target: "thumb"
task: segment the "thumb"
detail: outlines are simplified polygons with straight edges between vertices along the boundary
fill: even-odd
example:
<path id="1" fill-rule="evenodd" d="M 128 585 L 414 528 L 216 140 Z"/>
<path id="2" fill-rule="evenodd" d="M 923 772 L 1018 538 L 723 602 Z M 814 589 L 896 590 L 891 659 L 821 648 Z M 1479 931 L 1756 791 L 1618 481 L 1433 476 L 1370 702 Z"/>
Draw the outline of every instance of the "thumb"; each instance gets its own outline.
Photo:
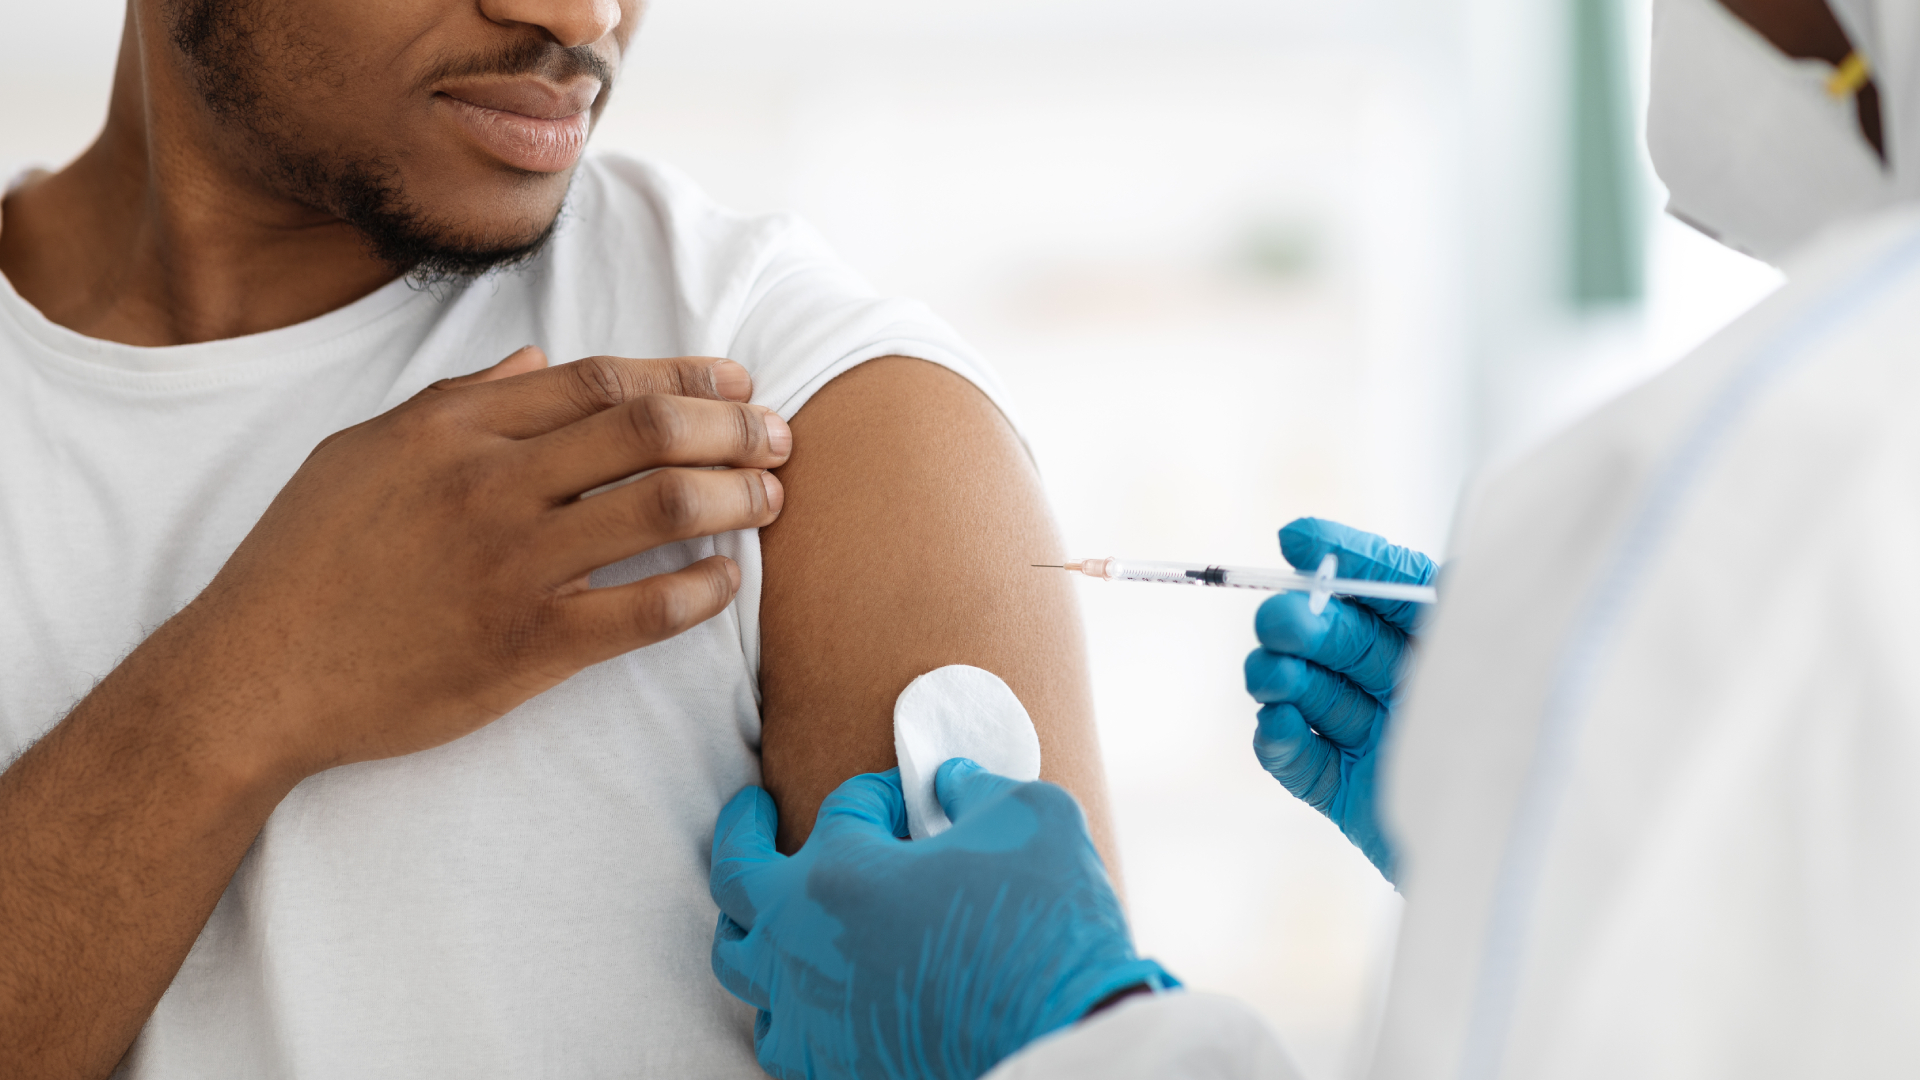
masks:
<path id="1" fill-rule="evenodd" d="M 1300 518 L 1283 527 L 1278 534 L 1283 555 L 1295 567 L 1311 574 L 1328 553 L 1337 556 L 1337 576 L 1374 581 L 1431 584 L 1438 575 L 1439 565 L 1419 551 L 1390 543 L 1382 537 L 1332 521 L 1315 518 Z M 1422 604 L 1354 597 L 1355 602 L 1371 610 L 1403 632 L 1414 633 L 1425 610 Z"/>
<path id="2" fill-rule="evenodd" d="M 779 816 L 771 796 L 759 786 L 748 786 L 738 793 L 723 809 L 716 823 L 711 857 L 710 894 L 722 913 L 747 931 L 754 925 L 756 910 L 751 895 L 751 880 L 761 868 L 784 861 L 787 857 L 778 853 L 773 842 Z"/>
<path id="3" fill-rule="evenodd" d="M 983 805 L 996 800 L 998 796 L 1022 786 L 1022 782 L 989 771 L 970 759 L 959 757 L 944 762 L 935 773 L 935 794 L 946 814 L 956 825 Z"/>
<path id="4" fill-rule="evenodd" d="M 908 835 L 905 801 L 898 768 L 883 772 L 857 775 L 842 784 L 822 802 L 809 844 L 824 836 L 862 834 L 871 839 L 905 839 Z"/>
<path id="5" fill-rule="evenodd" d="M 435 386 L 442 389 L 450 389 L 498 381 L 545 368 L 549 365 L 548 357 L 538 345 L 528 344 L 516 350 L 492 366 L 466 375 L 439 381 Z"/>
<path id="6" fill-rule="evenodd" d="M 1368 580 L 1429 584 L 1437 573 L 1437 565 L 1421 552 L 1393 544 L 1381 536 L 1325 519 L 1299 518 L 1282 528 L 1279 535 L 1283 555 L 1297 568 L 1312 572 L 1327 553 L 1335 554 L 1339 558 L 1338 574 L 1343 577 Z"/>

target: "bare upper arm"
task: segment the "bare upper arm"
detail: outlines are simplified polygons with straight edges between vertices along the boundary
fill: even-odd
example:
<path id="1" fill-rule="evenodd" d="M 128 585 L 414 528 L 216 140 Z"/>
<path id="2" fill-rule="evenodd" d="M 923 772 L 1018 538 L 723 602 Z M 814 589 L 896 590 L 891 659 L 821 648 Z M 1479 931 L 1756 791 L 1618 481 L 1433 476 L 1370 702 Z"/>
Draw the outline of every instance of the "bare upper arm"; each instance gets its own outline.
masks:
<path id="1" fill-rule="evenodd" d="M 779 471 L 788 492 L 781 519 L 763 531 L 762 661 L 764 781 L 780 810 L 780 848 L 791 852 L 805 840 L 822 799 L 849 776 L 894 766 L 891 719 L 894 700 L 912 678 L 946 664 L 969 663 L 997 673 L 1016 692 L 1035 721 L 1042 749 L 1043 776 L 1070 789 L 1085 807 L 1096 842 L 1117 874 L 1077 607 L 1066 575 L 1033 570 L 1030 563 L 1058 561 L 1061 549 L 1036 472 L 1008 422 L 976 387 L 944 368 L 918 360 L 890 356 L 860 365 L 829 383 L 793 418 L 793 458 Z"/>

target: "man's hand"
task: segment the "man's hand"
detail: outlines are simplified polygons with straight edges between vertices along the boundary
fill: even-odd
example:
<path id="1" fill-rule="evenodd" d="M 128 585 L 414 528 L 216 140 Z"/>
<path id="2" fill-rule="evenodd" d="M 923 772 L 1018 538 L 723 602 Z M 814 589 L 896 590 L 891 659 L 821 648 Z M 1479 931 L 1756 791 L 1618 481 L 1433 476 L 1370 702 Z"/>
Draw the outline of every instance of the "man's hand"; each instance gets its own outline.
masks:
<path id="1" fill-rule="evenodd" d="M 253 679 L 273 681 L 289 708 L 234 736 L 247 745 L 266 747 L 301 773 L 428 748 L 467 733 L 587 666 L 677 634 L 723 610 L 738 587 L 738 568 L 722 556 L 617 588 L 587 589 L 588 572 L 672 541 L 768 525 L 780 510 L 784 489 L 767 470 L 786 461 L 792 440 L 785 422 L 766 408 L 722 399 L 712 373 L 721 364 L 736 395 L 751 390 L 744 371 L 730 362 L 699 359 L 632 361 L 597 358 L 495 381 L 438 383 L 399 408 L 324 441 L 280 494 L 203 595 L 165 633 L 210 634 L 247 652 Z M 655 468 L 640 480 L 583 498 L 600 486 Z"/>
<path id="2" fill-rule="evenodd" d="M 1376 752 L 1389 725 L 1394 701 L 1423 609 L 1415 603 L 1357 598 L 1332 598 L 1321 613 L 1312 612 L 1305 593 L 1280 593 L 1263 603 L 1255 619 L 1261 647 L 1246 657 L 1245 675 L 1248 692 L 1261 703 L 1253 748 L 1262 765 L 1292 793 L 1328 816 L 1389 880 L 1393 880 L 1393 852 L 1374 815 Z M 1308 518 L 1290 523 L 1279 533 L 1284 556 L 1296 567 L 1311 573 L 1329 553 L 1338 559 L 1338 577 L 1431 585 L 1438 569 L 1427 556 L 1337 523 Z"/>
<path id="3" fill-rule="evenodd" d="M 754 1031 L 761 1066 L 777 1078 L 919 1076 L 941 1080 L 971 1080 L 1036 1038 L 1066 1026 L 1127 987 L 1178 985 L 1157 963 L 1136 957 L 1120 906 L 1074 798 L 1052 783 L 1016 782 L 956 757 L 936 772 L 936 794 L 954 826 L 931 840 L 907 842 L 906 810 L 897 770 L 853 777 L 825 799 L 807 843 L 792 857 L 775 852 L 777 813 L 772 797 L 756 786 L 741 791 L 716 822 L 710 889 L 720 910 L 711 960 L 717 977 L 730 992 L 761 1011 Z"/>
<path id="4" fill-rule="evenodd" d="M 624 586 L 588 589 L 589 571 L 672 541 L 769 524 L 781 510 L 783 488 L 766 470 L 787 460 L 792 435 L 778 416 L 745 402 L 752 384 L 738 364 L 712 359 L 631 360 L 601 357 L 549 369 L 537 349 L 524 349 L 483 373 L 437 384 L 391 412 L 329 438 L 309 457 L 205 591 L 139 646 L 76 709 L 0 776 L 0 1076 L 103 1077 L 113 1070 L 177 970 L 254 836 L 283 796 L 305 776 L 337 765 L 426 749 L 468 733 L 585 666 L 676 634 L 724 609 L 738 585 L 738 568 L 721 556 Z M 595 489 L 649 469 L 641 479 L 591 495 Z"/>

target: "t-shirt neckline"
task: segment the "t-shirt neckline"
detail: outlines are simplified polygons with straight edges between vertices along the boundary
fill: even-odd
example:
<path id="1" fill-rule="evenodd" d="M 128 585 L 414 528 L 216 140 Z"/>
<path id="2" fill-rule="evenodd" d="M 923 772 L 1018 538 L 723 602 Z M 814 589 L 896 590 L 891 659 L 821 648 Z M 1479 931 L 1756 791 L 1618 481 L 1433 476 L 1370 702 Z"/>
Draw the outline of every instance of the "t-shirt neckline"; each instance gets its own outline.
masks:
<path id="1" fill-rule="evenodd" d="M 137 346 L 90 337 L 53 322 L 17 293 L 10 281 L 0 274 L 0 315 L 29 337 L 58 354 L 87 363 L 133 372 L 160 373 L 195 371 L 278 355 L 291 355 L 345 335 L 391 313 L 413 301 L 430 299 L 403 276 L 344 306 L 303 322 L 263 332 L 206 342 L 171 346 Z"/>

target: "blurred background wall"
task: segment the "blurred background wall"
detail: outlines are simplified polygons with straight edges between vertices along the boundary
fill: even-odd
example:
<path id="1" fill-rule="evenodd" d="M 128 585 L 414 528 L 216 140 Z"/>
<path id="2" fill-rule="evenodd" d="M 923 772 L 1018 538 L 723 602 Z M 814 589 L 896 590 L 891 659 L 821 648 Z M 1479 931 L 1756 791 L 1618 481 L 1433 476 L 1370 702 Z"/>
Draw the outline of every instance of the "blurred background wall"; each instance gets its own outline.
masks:
<path id="1" fill-rule="evenodd" d="M 673 162 L 734 207 L 805 214 L 880 288 L 929 300 L 1000 367 L 1055 500 L 1071 553 L 1274 564 L 1277 526 L 1303 513 L 1336 517 L 1439 553 L 1463 482 L 1676 358 L 1776 285 L 1777 275 L 1658 214 L 1664 199 L 1639 147 L 1647 0 L 971 0 L 656 0 L 596 143 Z M 1273 1020 L 1314 1080 L 1358 1070 L 1397 916 L 1396 896 L 1325 820 L 1286 797 L 1248 752 L 1254 710 L 1239 686 L 1256 598 L 1082 582 L 1106 756 L 1117 800 L 1125 875 L 1140 944 L 1195 986 L 1245 995 Z M 0 43 L 0 166 L 60 165 L 89 141 L 101 119 L 122 13 L 116 0 L 5 1 Z"/>

